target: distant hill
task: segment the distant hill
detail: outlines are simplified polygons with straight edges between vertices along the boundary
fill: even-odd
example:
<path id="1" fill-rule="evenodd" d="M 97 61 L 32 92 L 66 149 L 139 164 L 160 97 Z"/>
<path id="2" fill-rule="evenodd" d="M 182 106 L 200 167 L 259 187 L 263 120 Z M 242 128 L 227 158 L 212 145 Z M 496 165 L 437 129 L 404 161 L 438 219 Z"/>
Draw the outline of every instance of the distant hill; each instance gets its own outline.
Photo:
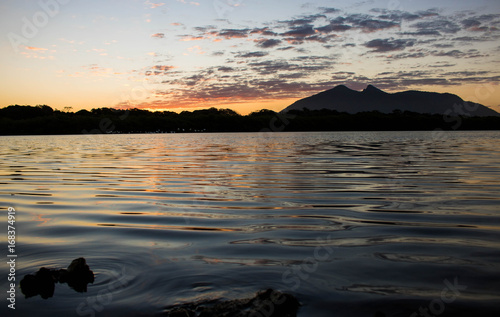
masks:
<path id="1" fill-rule="evenodd" d="M 342 84 L 334 88 L 297 101 L 280 112 L 287 112 L 291 110 L 317 110 L 326 109 L 353 114 L 363 112 L 378 111 L 382 113 L 391 113 L 396 110 L 413 112 L 425 114 L 444 114 L 452 116 L 476 116 L 480 117 L 493 116 L 500 116 L 500 113 L 480 104 L 465 101 L 453 94 L 415 91 L 407 91 L 395 93 L 387 93 L 371 85 L 369 85 L 361 92 L 350 89 Z"/>

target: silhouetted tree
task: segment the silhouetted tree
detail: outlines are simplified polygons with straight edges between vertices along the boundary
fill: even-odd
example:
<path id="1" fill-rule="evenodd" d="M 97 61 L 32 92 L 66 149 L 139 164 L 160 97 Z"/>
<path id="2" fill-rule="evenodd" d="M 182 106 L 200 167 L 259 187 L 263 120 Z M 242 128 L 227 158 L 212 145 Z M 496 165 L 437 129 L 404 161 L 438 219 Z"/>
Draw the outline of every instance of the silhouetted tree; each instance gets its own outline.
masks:
<path id="1" fill-rule="evenodd" d="M 90 111 L 86 110 L 80 110 L 75 113 L 69 112 L 55 111 L 47 105 L 29 106 L 11 105 L 0 110 L 0 134 L 6 135 L 13 134 L 64 134 L 87 133 L 112 133 L 177 132 L 206 132 L 257 131 L 269 128 L 270 124 L 284 115 L 268 109 L 264 109 L 242 116 L 233 110 L 212 108 L 178 113 L 167 111 L 153 112 L 141 109 L 118 110 L 111 108 L 95 108 Z M 353 114 L 343 113 L 326 109 L 319 110 L 292 110 L 288 112 L 287 124 L 283 125 L 284 131 L 323 131 L 382 130 L 432 130 L 438 128 L 446 130 L 454 130 L 458 122 L 447 120 L 441 115 L 434 115 L 409 112 L 394 111 L 390 113 L 383 113 L 376 111 Z M 500 117 L 460 117 L 459 129 L 500 129 Z"/>

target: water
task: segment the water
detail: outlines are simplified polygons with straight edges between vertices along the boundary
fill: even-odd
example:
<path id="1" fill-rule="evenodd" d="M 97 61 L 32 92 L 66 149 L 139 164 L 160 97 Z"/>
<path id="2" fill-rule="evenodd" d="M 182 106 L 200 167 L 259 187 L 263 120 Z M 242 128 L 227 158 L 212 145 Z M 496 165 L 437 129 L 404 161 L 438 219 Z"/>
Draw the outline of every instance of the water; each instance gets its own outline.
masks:
<path id="1" fill-rule="evenodd" d="M 1 316 L 146 316 L 160 314 L 170 305 L 215 298 L 228 299 L 247 297 L 264 288 L 274 288 L 294 294 L 303 303 L 298 316 L 373 316 L 377 310 L 392 316 L 409 316 L 421 308 L 430 309 L 434 316 L 456 316 L 463 312 L 476 312 L 492 316 L 499 312 L 500 286 L 500 132 L 479 132 L 397 132 L 200 134 L 1 137 L 0 194 L 2 214 L 12 207 L 16 210 L 17 286 L 24 275 L 34 273 L 41 267 L 64 268 L 75 258 L 84 257 L 96 276 L 86 293 L 78 293 L 65 284 L 56 284 L 54 296 L 46 300 L 38 296 L 26 299 L 18 288 L 15 315 L 3 299 L 0 309 Z M 7 217 L 3 215 L 2 240 L 4 256 L 0 271 L 2 293 L 7 292 L 6 235 Z"/>

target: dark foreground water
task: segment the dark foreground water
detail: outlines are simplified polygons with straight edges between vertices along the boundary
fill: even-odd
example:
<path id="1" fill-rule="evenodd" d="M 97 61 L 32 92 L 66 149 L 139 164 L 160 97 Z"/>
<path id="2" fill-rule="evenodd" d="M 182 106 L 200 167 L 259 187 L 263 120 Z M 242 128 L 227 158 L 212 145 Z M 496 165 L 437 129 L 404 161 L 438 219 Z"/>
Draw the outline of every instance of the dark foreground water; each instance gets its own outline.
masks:
<path id="1" fill-rule="evenodd" d="M 0 137 L 0 197 L 2 204 L 0 285 L 2 293 L 0 316 L 149 316 L 162 313 L 169 305 L 214 298 L 229 299 L 246 297 L 261 289 L 274 288 L 294 294 L 303 303 L 298 316 L 373 316 L 377 310 L 391 316 L 445 316 L 473 315 L 498 316 L 500 307 L 500 132 L 362 132 L 354 133 L 205 134 Z M 63 268 L 77 257 L 84 257 L 95 274 L 95 281 L 84 294 L 77 292 L 65 284 L 56 284 L 54 296 L 47 300 L 38 296 L 25 299 L 19 288 L 19 282 L 24 275 L 35 273 L 40 267 Z M 16 311 L 8 309 L 7 222 L 8 206 L 16 209 Z"/>

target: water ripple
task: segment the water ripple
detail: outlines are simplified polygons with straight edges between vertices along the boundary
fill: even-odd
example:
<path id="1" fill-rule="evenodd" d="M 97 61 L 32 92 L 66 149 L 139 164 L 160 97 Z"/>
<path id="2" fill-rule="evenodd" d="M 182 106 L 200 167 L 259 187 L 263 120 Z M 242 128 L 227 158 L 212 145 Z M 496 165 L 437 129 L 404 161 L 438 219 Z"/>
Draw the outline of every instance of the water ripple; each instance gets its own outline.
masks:
<path id="1" fill-rule="evenodd" d="M 103 315 L 144 316 L 161 314 L 166 306 L 199 300 L 244 298 L 261 289 L 270 287 L 295 293 L 303 303 L 299 316 L 328 316 L 333 309 L 340 316 L 353 316 L 348 311 L 362 303 L 375 308 L 383 298 L 396 308 L 405 299 L 407 316 L 442 293 L 444 279 L 457 279 L 468 288 L 452 305 L 481 307 L 484 312 L 500 295 L 498 289 L 500 278 L 499 200 L 500 184 L 500 132 L 368 132 L 341 133 L 209 134 L 63 136 L 20 136 L 0 138 L 3 154 L 0 158 L 0 213 L 15 207 L 19 251 L 18 276 L 35 273 L 40 267 L 65 267 L 74 258 L 85 257 L 96 277 L 86 293 L 77 293 L 59 283 L 53 299 L 19 298 L 20 314 L 44 316 L 77 316 L 89 301 L 107 300 L 98 313 Z M 7 276 L 8 268 L 4 262 L 0 267 L 0 275 Z"/>

